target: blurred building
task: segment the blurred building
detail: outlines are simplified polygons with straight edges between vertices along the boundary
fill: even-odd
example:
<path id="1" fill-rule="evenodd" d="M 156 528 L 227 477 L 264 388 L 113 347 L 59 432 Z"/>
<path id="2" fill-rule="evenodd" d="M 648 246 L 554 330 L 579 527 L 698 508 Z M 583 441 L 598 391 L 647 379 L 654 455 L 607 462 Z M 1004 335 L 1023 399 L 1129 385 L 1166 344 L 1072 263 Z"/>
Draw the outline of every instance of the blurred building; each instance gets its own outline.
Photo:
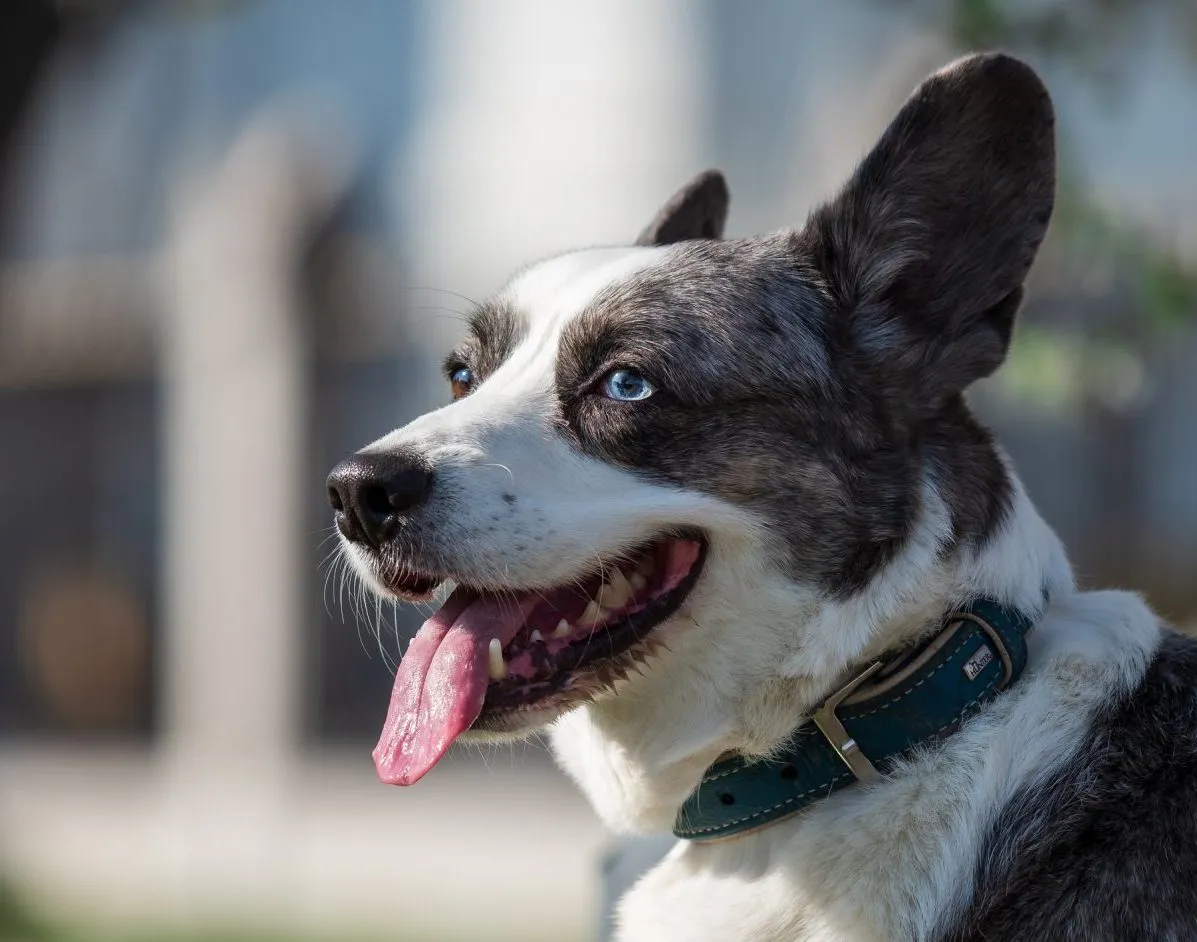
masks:
<path id="1" fill-rule="evenodd" d="M 543 0 L 128 2 L 61 3 L 60 22 L 6 142 L 0 201 L 0 861 L 37 899 L 89 918 L 230 921 L 472 934 L 575 938 L 593 924 L 598 824 L 539 752 L 459 757 L 418 790 L 401 793 L 375 786 L 367 753 L 383 717 L 397 643 L 422 617 L 356 597 L 332 565 L 323 476 L 338 458 L 442 400 L 437 364 L 469 304 L 526 261 L 570 245 L 627 241 L 678 183 L 709 164 L 726 168 L 733 187 L 733 235 L 795 224 L 843 178 L 917 79 L 955 52 L 905 5 L 731 0 Z M 993 384 L 978 397 L 1002 430 L 1035 498 L 1066 538 L 1083 570 L 1141 587 L 1183 616 L 1197 611 L 1189 570 L 1197 556 L 1197 375 L 1192 327 L 1082 369 L 1056 352 L 1038 368 L 1070 388 L 1043 395 L 1044 382 Z M 1197 258 L 1197 104 L 1192 78 L 1162 19 L 1134 38 L 1118 102 L 1044 61 L 1073 154 L 1105 210 L 1134 221 L 1185 258 Z M 1121 284 L 1047 259 L 1037 268 L 1029 322 L 1126 326 Z M 525 907 L 540 881 L 557 890 L 536 900 L 546 925 L 528 928 Z M 457 902 L 465 891 L 483 902 L 467 912 Z"/>

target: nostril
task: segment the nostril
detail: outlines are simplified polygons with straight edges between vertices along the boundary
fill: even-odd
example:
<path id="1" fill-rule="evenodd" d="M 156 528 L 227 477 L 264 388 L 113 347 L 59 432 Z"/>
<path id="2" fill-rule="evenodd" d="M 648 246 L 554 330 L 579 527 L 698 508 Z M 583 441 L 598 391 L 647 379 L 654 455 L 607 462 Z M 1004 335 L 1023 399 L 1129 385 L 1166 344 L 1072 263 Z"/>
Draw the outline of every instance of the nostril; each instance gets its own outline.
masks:
<path id="1" fill-rule="evenodd" d="M 345 506 L 339 491 L 335 487 L 329 486 L 328 491 L 329 502 L 335 512 L 344 512 Z"/>
<path id="2" fill-rule="evenodd" d="M 387 517 L 395 512 L 391 495 L 382 485 L 370 485 L 364 488 L 362 495 L 362 501 L 369 513 L 382 517 Z"/>
<path id="3" fill-rule="evenodd" d="M 420 505 L 426 499 L 432 483 L 432 474 L 422 467 L 410 466 L 394 471 L 381 483 L 383 492 L 378 506 L 379 512 L 389 514 L 407 512 Z"/>

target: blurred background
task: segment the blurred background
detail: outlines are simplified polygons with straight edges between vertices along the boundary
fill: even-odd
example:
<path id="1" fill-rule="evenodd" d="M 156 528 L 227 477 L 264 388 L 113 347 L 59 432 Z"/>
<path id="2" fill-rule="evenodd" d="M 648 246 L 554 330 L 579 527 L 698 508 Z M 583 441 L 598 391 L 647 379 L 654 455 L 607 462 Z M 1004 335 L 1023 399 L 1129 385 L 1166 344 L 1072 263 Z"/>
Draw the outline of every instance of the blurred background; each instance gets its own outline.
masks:
<path id="1" fill-rule="evenodd" d="M 1057 100 L 1062 156 L 1060 201 L 1007 368 L 974 398 L 1003 436 L 1037 503 L 1065 538 L 1083 580 L 1136 588 L 1179 624 L 1197 620 L 1197 14 L 1191 0 L 757 0 L 159 0 L 5 0 L 0 13 L 0 939 L 588 939 L 598 922 L 598 859 L 607 837 L 539 747 L 456 755 L 415 790 L 378 786 L 368 756 L 384 715 L 397 644 L 423 617 L 357 598 L 334 566 L 323 478 L 336 459 L 446 398 L 437 366 L 466 309 L 521 264 L 568 246 L 628 242 L 675 187 L 703 167 L 722 166 L 732 183 L 731 236 L 796 224 L 843 179 L 922 75 L 968 49 L 1007 47 L 1040 68 Z"/>

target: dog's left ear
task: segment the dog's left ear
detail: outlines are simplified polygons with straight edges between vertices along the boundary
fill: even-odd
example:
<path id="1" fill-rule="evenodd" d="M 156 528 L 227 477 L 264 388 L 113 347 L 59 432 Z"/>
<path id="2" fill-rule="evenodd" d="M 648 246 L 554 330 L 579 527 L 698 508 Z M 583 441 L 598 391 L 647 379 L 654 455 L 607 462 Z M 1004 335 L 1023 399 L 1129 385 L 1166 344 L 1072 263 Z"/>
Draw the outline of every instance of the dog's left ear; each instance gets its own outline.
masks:
<path id="1" fill-rule="evenodd" d="M 701 239 L 721 239 L 729 207 L 729 190 L 723 174 L 717 170 L 707 170 L 697 176 L 684 186 L 671 198 L 639 236 L 634 244 L 641 246 L 662 245 L 683 241 Z"/>
<path id="2" fill-rule="evenodd" d="M 916 90 L 837 198 L 813 214 L 801 238 L 825 277 L 860 353 L 897 369 L 898 375 L 916 381 L 918 398 L 931 408 L 997 368 L 1006 355 L 1025 278 L 1050 221 L 1055 189 L 1054 115 L 1048 92 L 1031 67 L 1003 54 L 966 57 L 931 76 Z"/>

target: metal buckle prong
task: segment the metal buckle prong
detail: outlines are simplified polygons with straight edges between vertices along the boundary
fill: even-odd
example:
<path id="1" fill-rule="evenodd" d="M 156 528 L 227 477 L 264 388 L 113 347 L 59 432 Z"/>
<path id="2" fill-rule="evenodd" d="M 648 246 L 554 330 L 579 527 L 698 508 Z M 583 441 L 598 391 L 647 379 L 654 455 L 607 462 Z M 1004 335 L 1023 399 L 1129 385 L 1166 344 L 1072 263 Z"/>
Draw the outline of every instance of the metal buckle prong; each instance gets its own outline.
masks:
<path id="1" fill-rule="evenodd" d="M 848 733 L 835 712 L 839 705 L 868 679 L 883 667 L 882 662 L 876 661 L 841 688 L 828 697 L 811 715 L 811 720 L 824 736 L 837 754 L 859 781 L 869 783 L 880 781 L 882 776 Z"/>

